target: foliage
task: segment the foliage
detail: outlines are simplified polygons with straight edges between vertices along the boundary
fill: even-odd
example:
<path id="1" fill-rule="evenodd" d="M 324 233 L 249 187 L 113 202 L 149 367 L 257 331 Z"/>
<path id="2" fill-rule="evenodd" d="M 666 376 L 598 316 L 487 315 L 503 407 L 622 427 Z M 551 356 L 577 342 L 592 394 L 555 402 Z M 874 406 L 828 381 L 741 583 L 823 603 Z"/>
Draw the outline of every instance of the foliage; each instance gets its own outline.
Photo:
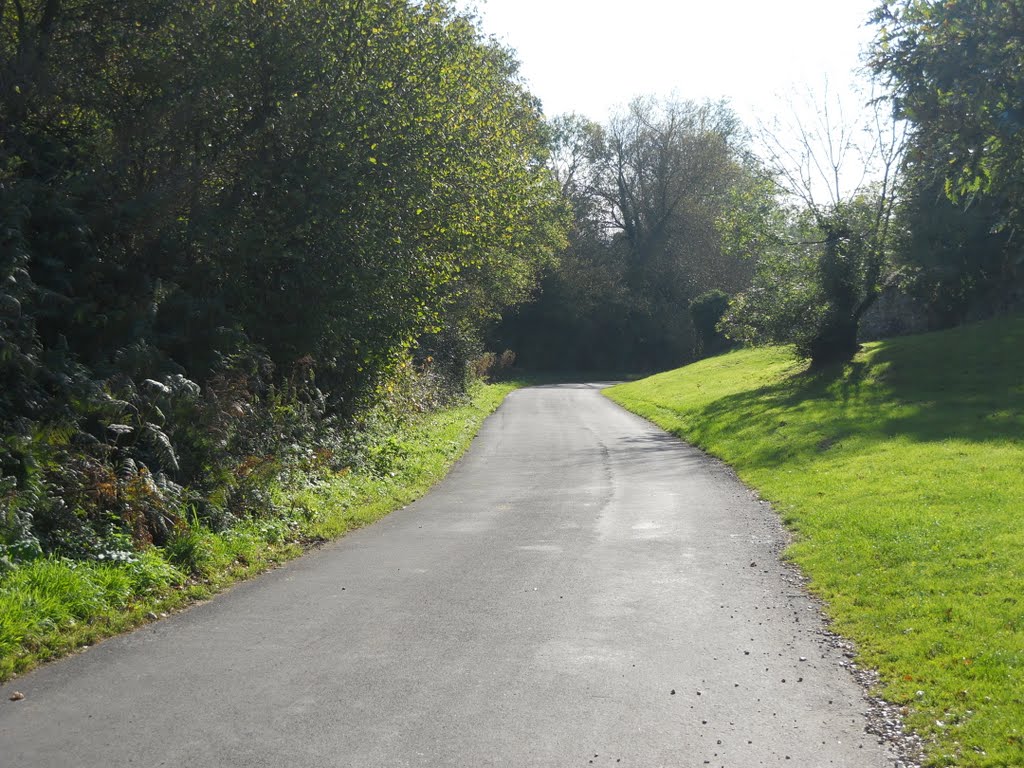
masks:
<path id="1" fill-rule="evenodd" d="M 697 356 L 709 356 L 725 350 L 728 346 L 728 340 L 718 329 L 718 324 L 729 307 L 729 296 L 725 292 L 715 289 L 701 294 L 690 302 L 689 309 L 697 340 L 696 350 Z"/>
<path id="2" fill-rule="evenodd" d="M 805 348 L 814 337 L 822 321 L 822 310 L 820 284 L 816 268 L 817 256 L 813 244 L 796 241 L 793 247 L 773 249 L 762 254 L 750 288 L 732 298 L 719 326 L 730 340 L 751 345 L 800 343 Z"/>
<path id="3" fill-rule="evenodd" d="M 97 559 L 127 536 L 129 550 L 165 544 L 180 532 L 186 506 L 216 532 L 247 517 L 278 514 L 268 489 L 323 450 L 340 463 L 360 454 L 359 420 L 382 390 L 406 376 L 409 357 L 418 350 L 423 375 L 448 379 L 453 399 L 466 393 L 468 363 L 479 355 L 483 328 L 505 308 L 530 296 L 538 272 L 564 243 L 565 208 L 546 163 L 548 133 L 534 98 L 523 88 L 514 58 L 447 2 L 287 0 L 271 4 L 125 0 L 115 12 L 90 0 L 0 2 L 0 429 L 0 560 L 12 564 L 48 553 L 78 559 Z"/>
<path id="4" fill-rule="evenodd" d="M 944 174 L 946 192 L 953 201 L 967 199 L 979 194 L 992 196 L 1001 201 L 1001 217 L 994 222 L 998 227 L 1020 227 L 1024 213 L 1024 131 L 1024 116 L 1018 98 L 1024 79 L 1024 45 L 1019 34 L 1024 5 L 1018 0 L 959 0 L 955 2 L 933 2 L 929 0 L 886 0 L 874 12 L 873 21 L 878 27 L 870 61 L 871 67 L 890 86 L 900 114 L 914 124 L 914 147 L 920 158 Z"/>
<path id="5" fill-rule="evenodd" d="M 1022 254 L 1014 236 L 1024 224 L 1024 116 L 1019 98 L 1024 82 L 1024 45 L 1019 34 L 1024 6 L 1019 0 L 961 0 L 941 3 L 922 0 L 886 0 L 874 11 L 873 22 L 877 28 L 869 62 L 876 76 L 889 88 L 898 113 L 912 125 L 907 164 L 911 182 L 908 226 L 912 234 L 906 261 L 918 271 L 917 290 L 930 304 L 938 323 L 947 324 L 1014 308 L 1022 298 Z"/>
<path id="6" fill-rule="evenodd" d="M 745 287 L 753 267 L 744 257 L 752 250 L 750 222 L 762 214 L 762 176 L 745 148 L 745 134 L 734 113 L 723 103 L 701 103 L 641 98 L 602 126 L 572 115 L 553 120 L 553 170 L 576 217 L 568 246 L 542 280 L 540 295 L 533 303 L 509 312 L 492 343 L 516 349 L 522 362 L 529 367 L 646 370 L 677 364 L 691 357 L 696 341 L 687 306 L 697 295 L 713 288 L 732 292 Z"/>
<path id="7" fill-rule="evenodd" d="M 1024 679 L 1020 674 L 1024 636 L 1021 608 L 1024 580 L 1018 558 L 1024 539 L 1021 431 L 1024 427 L 1024 366 L 1018 351 L 1024 339 L 1024 320 L 1018 316 L 942 332 L 871 343 L 847 367 L 811 372 L 784 347 L 734 352 L 606 392 L 615 400 L 729 462 L 740 476 L 774 504 L 797 538 L 786 554 L 811 578 L 811 588 L 824 598 L 835 630 L 856 643 L 859 663 L 881 671 L 880 693 L 907 709 L 906 724 L 926 739 L 927 765 L 985 768 L 1024 764 Z"/>

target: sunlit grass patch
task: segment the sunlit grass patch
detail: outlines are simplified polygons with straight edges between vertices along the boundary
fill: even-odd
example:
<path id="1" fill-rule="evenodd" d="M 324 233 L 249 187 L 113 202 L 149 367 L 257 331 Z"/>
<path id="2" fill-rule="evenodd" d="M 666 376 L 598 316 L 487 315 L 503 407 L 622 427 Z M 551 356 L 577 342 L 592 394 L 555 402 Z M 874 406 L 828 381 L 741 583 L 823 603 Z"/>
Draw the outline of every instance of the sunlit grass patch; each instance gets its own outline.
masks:
<path id="1" fill-rule="evenodd" d="M 812 578 L 812 588 L 825 599 L 836 630 L 856 641 L 862 662 L 880 670 L 884 696 L 907 707 L 907 723 L 928 740 L 931 766 L 1024 766 L 1024 381 L 1024 320 L 1013 318 L 943 332 L 870 344 L 849 366 L 811 373 L 784 348 L 738 351 L 607 391 L 611 398 L 732 464 L 743 479 L 773 503 L 797 537 L 787 554 Z"/>

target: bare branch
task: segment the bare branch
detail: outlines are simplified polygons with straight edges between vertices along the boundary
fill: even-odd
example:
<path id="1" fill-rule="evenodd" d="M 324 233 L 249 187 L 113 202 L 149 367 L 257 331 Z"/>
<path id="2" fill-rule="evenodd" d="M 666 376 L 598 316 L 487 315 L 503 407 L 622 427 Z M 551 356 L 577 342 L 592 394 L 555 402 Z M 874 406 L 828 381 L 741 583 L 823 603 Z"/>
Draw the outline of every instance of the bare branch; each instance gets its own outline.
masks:
<path id="1" fill-rule="evenodd" d="M 883 198 L 890 199 L 901 158 L 906 132 L 906 126 L 893 120 L 885 102 L 873 97 L 851 113 L 843 100 L 831 94 L 826 81 L 820 100 L 809 88 L 801 104 L 790 100 L 790 115 L 788 123 L 775 122 L 771 127 L 761 124 L 759 134 L 762 152 L 782 182 L 785 193 L 813 209 L 820 207 L 819 195 L 825 195 L 832 207 L 857 197 L 871 188 L 880 188 Z M 815 115 L 809 124 L 804 117 L 809 111 Z"/>

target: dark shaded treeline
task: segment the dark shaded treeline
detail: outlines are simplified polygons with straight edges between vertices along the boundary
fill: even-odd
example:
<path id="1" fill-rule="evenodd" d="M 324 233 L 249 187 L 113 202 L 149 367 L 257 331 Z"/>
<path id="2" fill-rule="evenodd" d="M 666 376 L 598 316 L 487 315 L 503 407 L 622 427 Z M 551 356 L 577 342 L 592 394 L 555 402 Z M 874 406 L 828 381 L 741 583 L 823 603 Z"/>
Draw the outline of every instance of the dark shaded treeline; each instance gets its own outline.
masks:
<path id="1" fill-rule="evenodd" d="M 0 3 L 0 428 L 0 543 L 16 555 L 46 549 L 84 557 L 102 549 L 108 536 L 128 532 L 138 541 L 163 540 L 180 519 L 185 500 L 214 525 L 257 511 L 266 499 L 246 498 L 247 465 L 269 459 L 278 467 L 316 443 L 344 467 L 358 438 L 359 413 L 405 386 L 403 408 L 426 407 L 461 389 L 487 319 L 529 295 L 536 271 L 564 242 L 564 209 L 546 164 L 547 134 L 534 99 L 520 84 L 511 53 L 486 39 L 447 2 L 324 1 L 240 2 L 23 0 Z"/>
<path id="2" fill-rule="evenodd" d="M 494 334 L 494 344 L 511 346 L 525 365 L 543 368 L 638 371 L 669 368 L 691 360 L 697 339 L 688 307 L 693 300 L 711 290 L 735 293 L 747 285 L 753 270 L 753 240 L 744 228 L 745 218 L 761 220 L 774 205 L 759 163 L 750 155 L 747 136 L 738 119 L 725 103 L 702 103 L 638 99 L 623 113 L 602 126 L 571 115 L 554 120 L 554 168 L 576 215 L 568 249 L 562 253 L 557 267 L 547 272 L 537 301 L 511 310 Z"/>

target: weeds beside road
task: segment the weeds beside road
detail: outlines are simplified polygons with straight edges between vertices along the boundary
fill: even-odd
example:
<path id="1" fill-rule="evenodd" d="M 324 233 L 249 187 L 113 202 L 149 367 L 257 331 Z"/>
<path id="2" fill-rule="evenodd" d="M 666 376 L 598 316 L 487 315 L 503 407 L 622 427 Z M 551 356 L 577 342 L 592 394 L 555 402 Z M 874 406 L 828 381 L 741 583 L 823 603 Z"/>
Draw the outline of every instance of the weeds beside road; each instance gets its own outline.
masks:
<path id="1" fill-rule="evenodd" d="M 50 660 L 209 596 L 227 586 L 301 554 L 309 546 L 367 524 L 416 499 L 441 478 L 466 449 L 485 418 L 518 382 L 476 386 L 468 404 L 417 416 L 405 421 L 399 430 L 381 435 L 369 449 L 377 458 L 358 471 L 333 471 L 323 467 L 268 488 L 280 513 L 275 517 L 246 520 L 217 533 L 195 521 L 178 529 L 164 547 L 149 547 L 140 553 L 114 553 L 110 559 L 82 561 L 48 557 L 26 563 L 0 577 L 0 681 Z"/>

